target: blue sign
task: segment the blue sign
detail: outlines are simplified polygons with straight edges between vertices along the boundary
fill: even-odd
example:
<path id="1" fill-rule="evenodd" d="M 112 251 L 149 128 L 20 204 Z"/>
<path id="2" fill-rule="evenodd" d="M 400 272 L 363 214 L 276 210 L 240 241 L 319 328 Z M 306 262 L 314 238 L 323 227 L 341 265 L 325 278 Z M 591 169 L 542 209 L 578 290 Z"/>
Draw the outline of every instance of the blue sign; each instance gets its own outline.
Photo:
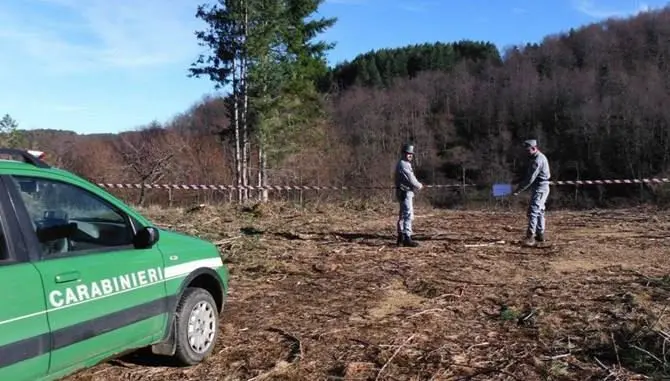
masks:
<path id="1" fill-rule="evenodd" d="M 510 184 L 493 184 L 492 189 L 492 193 L 493 197 L 498 197 L 507 196 L 513 193 L 512 185 Z"/>

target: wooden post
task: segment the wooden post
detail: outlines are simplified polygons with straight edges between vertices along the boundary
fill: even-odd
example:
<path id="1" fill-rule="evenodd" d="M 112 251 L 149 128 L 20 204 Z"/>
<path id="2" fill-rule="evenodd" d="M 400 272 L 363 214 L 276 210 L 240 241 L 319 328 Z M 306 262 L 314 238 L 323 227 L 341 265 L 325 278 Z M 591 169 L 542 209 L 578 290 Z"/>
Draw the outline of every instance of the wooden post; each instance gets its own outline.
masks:
<path id="1" fill-rule="evenodd" d="M 465 187 L 466 187 L 466 170 L 464 166 L 462 166 L 462 198 L 465 200 L 467 200 Z"/>

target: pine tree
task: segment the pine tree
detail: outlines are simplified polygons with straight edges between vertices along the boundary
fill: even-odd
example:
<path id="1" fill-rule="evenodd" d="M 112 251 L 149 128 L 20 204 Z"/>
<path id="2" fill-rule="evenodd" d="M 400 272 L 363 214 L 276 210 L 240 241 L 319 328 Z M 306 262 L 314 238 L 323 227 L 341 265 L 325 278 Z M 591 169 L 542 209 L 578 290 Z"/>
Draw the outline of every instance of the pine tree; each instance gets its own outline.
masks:
<path id="1" fill-rule="evenodd" d="M 333 18 L 327 19 L 307 20 L 318 8 L 324 0 L 269 0 L 265 1 L 273 5 L 266 8 L 267 14 L 271 14 L 274 22 L 265 24 L 263 30 L 263 43 L 259 45 L 259 64 L 255 66 L 256 92 L 254 99 L 254 108 L 257 113 L 259 152 L 258 186 L 267 186 L 267 173 L 268 158 L 276 162 L 295 149 L 300 139 L 305 137 L 310 122 L 318 118 L 321 107 L 317 90 L 317 83 L 328 71 L 325 53 L 335 45 L 313 39 L 337 21 Z M 265 191 L 262 196 L 263 201 L 267 199 Z"/>
<path id="2" fill-rule="evenodd" d="M 320 41 L 312 42 L 316 36 L 335 23 L 336 19 L 305 20 L 315 12 L 324 0 L 219 0 L 218 6 L 207 7 L 199 6 L 197 16 L 209 24 L 209 30 L 195 33 L 203 45 L 211 49 L 208 58 L 201 56 L 191 69 L 191 76 L 207 76 L 216 83 L 217 89 L 232 83 L 232 118 L 235 129 L 237 181 L 238 186 L 249 186 L 250 133 L 254 134 L 258 147 L 259 170 L 258 175 L 259 186 L 266 186 L 267 150 L 271 149 L 276 153 L 289 147 L 309 119 L 318 113 L 320 105 L 315 83 L 328 71 L 324 53 L 334 45 Z M 247 192 L 239 192 L 240 201 L 247 201 Z M 267 193 L 262 191 L 262 200 L 267 199 Z"/>
<path id="3" fill-rule="evenodd" d="M 18 129 L 19 126 L 17 121 L 12 118 L 9 114 L 5 114 L 1 120 L 0 118 L 0 145 L 7 148 L 20 148 L 23 143 L 23 135 Z"/>
<path id="4" fill-rule="evenodd" d="M 242 150 L 246 150 L 241 137 L 246 134 L 243 115 L 240 111 L 241 101 L 244 97 L 244 86 L 245 42 L 244 18 L 247 0 L 219 0 L 219 4 L 210 6 L 204 5 L 198 6 L 196 17 L 200 18 L 208 24 L 209 28 L 204 31 L 196 31 L 196 36 L 200 41 L 200 45 L 209 48 L 212 54 L 206 57 L 202 54 L 195 63 L 191 65 L 189 76 L 194 77 L 208 76 L 214 83 L 217 90 L 232 84 L 231 92 L 230 113 L 235 136 L 235 154 L 236 184 L 238 188 L 238 198 L 240 202 L 246 200 L 242 187 L 249 185 L 245 182 L 246 164 Z"/>

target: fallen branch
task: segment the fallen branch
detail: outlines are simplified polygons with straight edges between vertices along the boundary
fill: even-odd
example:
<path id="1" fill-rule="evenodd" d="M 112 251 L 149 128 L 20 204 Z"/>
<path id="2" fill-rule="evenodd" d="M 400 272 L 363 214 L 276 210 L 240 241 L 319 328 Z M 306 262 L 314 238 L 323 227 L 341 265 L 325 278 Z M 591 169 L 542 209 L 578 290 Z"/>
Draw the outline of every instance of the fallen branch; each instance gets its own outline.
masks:
<path id="1" fill-rule="evenodd" d="M 330 331 L 321 333 L 321 334 L 316 335 L 316 340 L 319 340 L 324 336 L 333 334 L 346 331 L 349 331 L 353 329 L 352 327 L 348 327 L 350 328 L 337 329 Z"/>
<path id="2" fill-rule="evenodd" d="M 551 356 L 543 356 L 542 355 L 541 360 L 548 361 L 560 359 L 572 356 L 572 353 L 568 353 L 559 355 Z"/>
<path id="3" fill-rule="evenodd" d="M 594 357 L 595 360 L 600 367 L 604 370 L 611 372 L 610 368 L 606 366 L 596 357 Z"/>
<path id="4" fill-rule="evenodd" d="M 190 207 L 186 209 L 184 213 L 187 214 L 204 209 L 206 206 L 206 204 L 199 204 Z"/>
<path id="5" fill-rule="evenodd" d="M 435 308 L 434 309 L 430 309 L 418 312 L 407 317 L 409 318 L 413 318 L 427 313 L 441 312 L 445 311 L 443 309 Z"/>
<path id="6" fill-rule="evenodd" d="M 200 227 L 209 225 L 214 223 L 220 220 L 220 217 L 214 217 L 216 218 L 212 218 L 212 219 L 201 224 L 200 223 Z"/>
<path id="7" fill-rule="evenodd" d="M 221 246 L 229 244 L 238 239 L 242 237 L 243 236 L 237 236 L 231 238 L 219 240 L 214 242 L 214 245 L 219 246 Z"/>
<path id="8" fill-rule="evenodd" d="M 523 381 L 515 375 L 503 369 L 494 368 L 490 367 L 489 368 L 473 366 L 469 365 L 461 364 L 452 364 L 460 367 L 464 367 L 469 368 L 480 371 L 477 375 L 483 374 L 494 373 L 498 373 L 506 375 L 518 381 Z M 471 379 L 475 375 L 469 375 L 466 379 Z M 508 368 L 515 363 L 511 363 L 504 368 Z"/>
<path id="9" fill-rule="evenodd" d="M 640 347 L 635 345 L 631 345 L 631 347 L 636 349 L 646 354 L 658 362 L 658 363 L 663 364 L 663 363 L 659 358 L 648 351 Z"/>
<path id="10" fill-rule="evenodd" d="M 288 276 L 288 274 L 284 274 L 276 278 L 270 278 L 266 279 L 267 284 L 268 283 L 275 282 L 279 282 L 285 280 Z"/>
<path id="11" fill-rule="evenodd" d="M 668 307 L 668 305 L 666 304 L 661 311 L 655 322 L 649 328 L 653 330 L 663 317 Z"/>
<path id="12" fill-rule="evenodd" d="M 440 295 L 435 298 L 436 299 L 441 299 L 452 296 L 457 298 L 461 298 L 462 297 L 464 292 L 464 288 L 459 288 L 459 293 L 457 294 L 449 293 Z"/>
<path id="13" fill-rule="evenodd" d="M 501 283 L 481 282 L 469 281 L 469 280 L 446 277 L 443 277 L 442 280 L 443 280 L 455 283 L 460 283 L 472 285 L 477 286 L 488 286 L 497 287 L 504 286 L 508 286 L 512 283 Z"/>
<path id="14" fill-rule="evenodd" d="M 506 241 L 502 240 L 500 240 L 498 241 L 486 243 L 470 244 L 464 244 L 464 247 L 468 248 L 477 247 L 484 247 L 497 245 L 506 243 Z"/>
<path id="15" fill-rule="evenodd" d="M 618 368 L 621 369 L 621 363 L 615 339 L 614 340 L 613 332 L 610 332 L 612 343 L 616 357 L 618 365 Z"/>
<path id="16" fill-rule="evenodd" d="M 260 381 L 268 378 L 275 374 L 277 372 L 290 366 L 292 364 L 285 362 L 287 361 L 281 361 L 277 362 L 273 368 L 252 378 L 247 380 L 248 381 Z"/>
<path id="17" fill-rule="evenodd" d="M 286 360 L 292 363 L 297 357 L 304 358 L 304 352 L 303 348 L 302 343 L 297 337 L 283 330 L 278 328 L 270 327 L 267 331 L 279 333 L 285 339 L 290 342 L 291 342 L 289 358 Z"/>
<path id="18" fill-rule="evenodd" d="M 377 381 L 380 379 L 381 375 L 391 362 L 397 355 L 403 347 L 411 341 L 415 336 L 415 334 L 413 334 L 407 339 L 403 343 L 393 354 L 383 366 L 379 371 L 377 375 L 376 380 Z"/>
<path id="19" fill-rule="evenodd" d="M 487 346 L 491 343 L 488 342 L 484 342 L 480 343 L 474 344 L 470 346 L 466 349 L 466 353 L 467 352 L 476 347 Z"/>

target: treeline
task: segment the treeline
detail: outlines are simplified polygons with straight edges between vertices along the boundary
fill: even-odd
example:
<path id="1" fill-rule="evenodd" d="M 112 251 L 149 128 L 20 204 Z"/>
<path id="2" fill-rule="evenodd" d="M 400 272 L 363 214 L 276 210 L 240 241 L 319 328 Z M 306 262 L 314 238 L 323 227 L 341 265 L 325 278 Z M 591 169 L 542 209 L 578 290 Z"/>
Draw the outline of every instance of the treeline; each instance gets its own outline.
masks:
<path id="1" fill-rule="evenodd" d="M 429 44 L 369 52 L 318 75 L 316 68 L 307 81 L 323 91 L 319 94 L 309 93 L 318 116 L 306 115 L 305 108 L 294 113 L 290 107 L 303 104 L 303 92 L 280 93 L 293 103 L 268 110 L 266 122 L 266 139 L 273 139 L 275 158 L 267 164 L 264 181 L 270 185 L 296 184 L 364 186 L 391 186 L 393 166 L 402 142 L 413 141 L 418 149 L 416 169 L 424 183 L 473 182 L 485 185 L 516 179 L 526 164 L 519 144 L 528 137 L 537 137 L 552 166 L 553 180 L 637 178 L 667 175 L 670 162 L 670 71 L 669 66 L 670 12 L 667 8 L 622 20 L 610 20 L 546 37 L 542 42 L 509 48 L 500 55 L 488 43 L 468 42 Z M 148 130 L 107 136 L 84 136 L 60 134 L 58 138 L 33 138 L 33 146 L 53 152 L 52 159 L 97 181 L 126 182 L 176 182 L 236 184 L 236 140 L 231 138 L 235 126 L 230 99 L 207 98 L 165 125 L 154 124 Z M 608 202 L 616 198 L 640 197 L 641 192 L 658 196 L 664 189 L 634 186 L 591 186 L 578 193 L 580 201 Z M 252 151 L 248 151 L 248 174 L 258 176 L 259 152 L 249 161 Z M 551 198 L 556 201 L 562 194 L 575 197 L 575 187 L 559 187 Z M 304 116 L 297 126 L 290 126 L 293 115 Z M 309 61 L 314 69 L 321 60 Z M 256 115 L 250 111 L 248 122 Z"/>
<path id="2" fill-rule="evenodd" d="M 669 46 L 665 43 L 670 37 L 670 11 L 664 9 L 625 20 L 611 20 L 545 38 L 542 43 L 510 48 L 503 53 L 500 62 L 495 56 L 483 61 L 461 60 L 451 70 L 423 72 L 412 79 L 399 80 L 388 88 L 353 87 L 334 98 L 331 105 L 333 120 L 343 145 L 349 148 L 350 167 L 363 174 L 350 180 L 360 185 L 368 181 L 388 183 L 389 164 L 395 157 L 401 141 L 413 139 L 420 150 L 418 170 L 429 183 L 460 179 L 464 170 L 469 180 L 479 183 L 507 182 L 519 176 L 525 165 L 519 143 L 529 137 L 536 137 L 551 160 L 553 179 L 589 179 L 638 178 L 666 175 L 670 156 L 670 112 L 664 105 L 670 101 Z M 610 186 L 586 188 L 589 196 L 602 202 L 609 197 L 640 196 L 640 187 Z M 574 188 L 562 188 L 571 194 Z"/>
<path id="3" fill-rule="evenodd" d="M 431 44 L 427 43 L 392 49 L 382 49 L 365 53 L 358 56 L 350 62 L 344 62 L 332 68 L 322 80 L 321 89 L 327 91 L 344 90 L 354 85 L 370 87 L 389 87 L 398 79 L 415 78 L 420 72 L 431 71 L 450 71 L 458 62 L 469 61 L 475 62 L 491 60 L 499 63 L 501 59 L 495 44 L 486 42 L 465 41 L 452 43 L 445 43 L 439 42 Z"/>

